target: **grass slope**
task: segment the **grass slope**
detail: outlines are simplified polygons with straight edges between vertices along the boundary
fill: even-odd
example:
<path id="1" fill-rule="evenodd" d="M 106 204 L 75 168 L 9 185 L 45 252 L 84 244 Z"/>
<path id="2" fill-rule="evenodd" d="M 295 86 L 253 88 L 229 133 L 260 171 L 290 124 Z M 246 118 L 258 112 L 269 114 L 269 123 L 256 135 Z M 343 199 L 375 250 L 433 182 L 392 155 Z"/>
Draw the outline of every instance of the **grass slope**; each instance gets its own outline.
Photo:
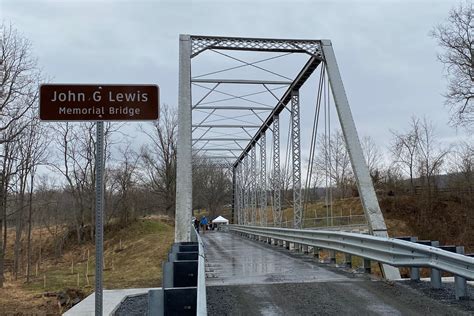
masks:
<path id="1" fill-rule="evenodd" d="M 105 289 L 161 286 L 161 275 L 162 263 L 174 238 L 174 228 L 169 224 L 153 217 L 135 221 L 125 228 L 112 231 L 106 229 L 104 242 L 105 254 L 104 285 Z M 8 281 L 4 289 L 0 289 L 0 315 L 7 314 L 58 314 L 65 311 L 60 310 L 54 297 L 43 297 L 43 293 L 63 291 L 69 288 L 78 289 L 89 295 L 94 289 L 95 257 L 95 249 L 93 244 L 89 243 L 84 245 L 71 247 L 59 259 L 47 258 L 43 263 L 37 276 L 33 268 L 33 280 L 28 284 L 24 283 L 24 279 L 16 281 Z"/>

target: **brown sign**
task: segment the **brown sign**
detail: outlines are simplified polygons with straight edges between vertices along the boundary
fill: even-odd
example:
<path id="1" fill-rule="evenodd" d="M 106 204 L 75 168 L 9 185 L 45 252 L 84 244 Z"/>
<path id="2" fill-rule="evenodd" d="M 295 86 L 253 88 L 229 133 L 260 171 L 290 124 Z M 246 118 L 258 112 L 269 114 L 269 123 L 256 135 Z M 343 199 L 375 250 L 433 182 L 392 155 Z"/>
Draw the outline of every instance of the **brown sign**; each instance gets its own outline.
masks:
<path id="1" fill-rule="evenodd" d="M 154 120 L 158 119 L 159 111 L 159 89 L 157 85 L 86 85 L 44 84 L 40 86 L 40 119 L 48 121 L 107 121 Z"/>

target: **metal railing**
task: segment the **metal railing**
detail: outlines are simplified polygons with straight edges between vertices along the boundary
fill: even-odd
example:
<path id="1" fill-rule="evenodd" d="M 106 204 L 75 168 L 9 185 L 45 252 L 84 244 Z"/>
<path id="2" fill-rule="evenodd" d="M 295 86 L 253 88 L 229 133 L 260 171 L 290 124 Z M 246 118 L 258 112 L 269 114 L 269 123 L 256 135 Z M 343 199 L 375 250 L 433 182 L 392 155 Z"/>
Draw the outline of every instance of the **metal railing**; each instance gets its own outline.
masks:
<path id="1" fill-rule="evenodd" d="M 193 237 L 198 244 L 199 253 L 198 262 L 198 267 L 197 290 L 196 314 L 196 316 L 207 316 L 206 286 L 205 281 L 206 278 L 205 271 L 205 260 L 203 243 L 201 238 L 194 228 L 191 228 Z"/>
<path id="2" fill-rule="evenodd" d="M 303 230 L 284 228 L 263 227 L 231 225 L 230 230 L 236 232 L 293 243 L 331 250 L 353 255 L 398 267 L 427 267 L 449 272 L 457 276 L 470 280 L 474 280 L 474 258 L 443 250 L 435 247 L 422 245 L 407 241 L 392 238 L 378 237 L 370 235 L 342 232 L 315 230 Z"/>
<path id="3" fill-rule="evenodd" d="M 321 228 L 334 226 L 337 227 L 359 225 L 368 225 L 365 215 L 351 215 L 349 216 L 338 216 L 328 217 L 306 218 L 303 221 L 303 228 L 317 227 Z M 288 221 L 284 221 L 281 223 L 281 227 L 286 228 L 290 228 L 294 227 L 294 223 L 293 219 Z"/>

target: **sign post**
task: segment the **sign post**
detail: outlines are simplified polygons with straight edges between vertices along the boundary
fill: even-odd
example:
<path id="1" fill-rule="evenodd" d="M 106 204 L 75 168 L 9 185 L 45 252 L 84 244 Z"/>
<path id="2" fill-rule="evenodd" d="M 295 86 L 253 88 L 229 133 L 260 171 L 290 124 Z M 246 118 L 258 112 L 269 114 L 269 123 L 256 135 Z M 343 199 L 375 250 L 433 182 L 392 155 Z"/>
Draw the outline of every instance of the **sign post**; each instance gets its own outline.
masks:
<path id="1" fill-rule="evenodd" d="M 104 207 L 104 170 L 105 166 L 104 153 L 104 121 L 134 121 L 157 120 L 159 115 L 159 88 L 155 85 L 77 85 L 55 84 L 40 85 L 40 119 L 46 121 L 96 121 L 96 174 L 95 233 L 96 258 L 95 277 L 95 316 L 101 316 L 103 309 L 103 229 Z"/>
<path id="2" fill-rule="evenodd" d="M 95 312 L 96 316 L 102 315 L 103 307 L 102 309 L 103 299 L 102 295 L 103 291 L 102 284 L 103 280 L 102 276 L 103 268 L 103 232 L 104 198 L 104 185 L 103 181 L 104 177 L 104 145 L 103 147 L 104 139 L 104 122 L 99 120 L 96 124 L 96 193 L 95 226 L 95 242 L 96 250 L 95 283 Z"/>

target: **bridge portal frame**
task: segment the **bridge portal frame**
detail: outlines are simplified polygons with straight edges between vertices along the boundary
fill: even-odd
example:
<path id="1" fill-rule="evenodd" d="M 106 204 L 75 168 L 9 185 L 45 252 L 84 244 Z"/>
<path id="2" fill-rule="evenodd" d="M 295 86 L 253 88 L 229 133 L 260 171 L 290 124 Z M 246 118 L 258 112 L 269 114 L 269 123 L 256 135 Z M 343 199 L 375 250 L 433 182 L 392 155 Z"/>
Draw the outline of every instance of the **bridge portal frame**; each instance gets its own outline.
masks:
<path id="1" fill-rule="evenodd" d="M 259 128 L 233 164 L 234 172 L 250 152 L 251 160 L 251 165 L 255 166 L 255 152 L 258 141 L 289 102 L 294 106 L 294 95 L 321 63 L 325 64 L 334 101 L 355 176 L 364 211 L 368 222 L 371 234 L 378 236 L 388 236 L 385 222 L 376 197 L 372 181 L 363 154 L 356 127 L 354 122 L 336 60 L 331 41 L 327 40 L 304 40 L 248 38 L 180 35 L 179 62 L 178 135 L 177 162 L 176 211 L 175 241 L 190 241 L 190 223 L 192 211 L 192 129 L 198 126 L 192 124 L 192 109 L 198 107 L 200 102 L 192 106 L 191 86 L 192 82 L 191 73 L 191 59 L 209 49 L 218 50 L 234 50 L 268 52 L 287 52 L 308 54 L 310 58 L 293 81 L 289 83 L 286 91 L 276 104 L 260 127 L 250 126 L 246 128 Z M 293 159 L 293 169 L 300 172 L 299 123 L 298 119 L 298 139 L 293 135 L 292 143 Z M 256 187 L 251 185 L 250 192 L 252 199 L 251 206 L 252 210 L 251 221 L 255 224 L 256 200 Z M 399 271 L 392 267 L 384 266 L 383 270 L 386 278 L 393 279 L 399 277 Z M 301 226 L 302 210 L 298 204 L 294 204 L 295 225 Z M 301 190 L 301 180 L 299 176 L 293 183 L 297 190 Z M 208 95 L 220 84 L 225 81 L 214 80 L 215 85 L 204 97 Z M 201 123 L 201 127 L 212 128 L 220 128 L 220 126 Z M 295 200 L 301 200 L 301 191 L 295 193 Z M 265 84 L 265 82 L 245 82 L 251 84 Z M 295 113 L 292 109 L 292 120 L 295 120 Z M 251 177 L 255 177 L 255 171 L 253 167 Z M 249 132 L 242 127 L 250 137 Z M 244 83 L 240 79 L 239 84 Z"/>

